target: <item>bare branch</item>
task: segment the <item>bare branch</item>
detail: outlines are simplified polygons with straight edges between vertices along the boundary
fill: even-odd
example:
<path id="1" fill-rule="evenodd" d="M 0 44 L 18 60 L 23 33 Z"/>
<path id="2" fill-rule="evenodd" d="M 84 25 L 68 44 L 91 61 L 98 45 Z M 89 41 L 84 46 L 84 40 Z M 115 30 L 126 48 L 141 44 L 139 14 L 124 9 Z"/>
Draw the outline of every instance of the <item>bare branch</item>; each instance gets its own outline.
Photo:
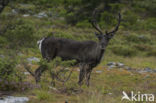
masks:
<path id="1" fill-rule="evenodd" d="M 56 79 L 59 81 L 64 83 L 68 81 L 71 76 L 71 75 L 73 71 L 73 67 L 69 74 L 67 78 L 64 80 L 63 80 L 58 77 L 61 71 L 62 72 L 65 70 L 63 69 L 62 69 L 55 74 Z"/>
<path id="2" fill-rule="evenodd" d="M 26 64 L 28 63 L 23 63 L 24 69 L 28 71 L 34 78 L 35 76 L 35 75 L 30 69 L 31 67 Z"/>

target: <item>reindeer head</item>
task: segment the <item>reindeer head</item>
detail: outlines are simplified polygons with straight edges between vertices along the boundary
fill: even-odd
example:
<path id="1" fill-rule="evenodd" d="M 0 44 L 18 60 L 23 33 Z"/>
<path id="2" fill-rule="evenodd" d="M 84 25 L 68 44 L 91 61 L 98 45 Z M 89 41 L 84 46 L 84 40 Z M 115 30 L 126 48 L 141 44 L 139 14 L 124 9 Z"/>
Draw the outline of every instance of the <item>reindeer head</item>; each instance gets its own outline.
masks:
<path id="1" fill-rule="evenodd" d="M 102 49 L 106 49 L 105 48 L 107 45 L 109 41 L 115 34 L 118 29 L 119 25 L 120 25 L 121 17 L 120 12 L 119 14 L 118 23 L 115 28 L 115 29 L 110 32 L 107 32 L 107 30 L 104 34 L 102 31 L 96 21 L 95 17 L 97 9 L 96 8 L 93 12 L 92 16 L 93 18 L 91 21 L 92 25 L 98 32 L 99 33 L 95 32 L 95 34 L 98 39 Z"/>

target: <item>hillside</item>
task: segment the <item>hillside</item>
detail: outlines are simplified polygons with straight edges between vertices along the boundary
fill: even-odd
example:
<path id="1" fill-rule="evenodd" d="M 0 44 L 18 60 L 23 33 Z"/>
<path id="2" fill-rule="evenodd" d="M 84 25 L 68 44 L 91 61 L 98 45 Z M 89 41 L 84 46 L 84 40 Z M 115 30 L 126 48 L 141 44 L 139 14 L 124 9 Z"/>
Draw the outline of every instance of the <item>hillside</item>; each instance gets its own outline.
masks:
<path id="1" fill-rule="evenodd" d="M 66 100 L 70 103 L 114 103 L 121 102 L 122 92 L 126 91 L 130 96 L 130 92 L 133 91 L 137 94 L 139 90 L 143 94 L 147 93 L 156 95 L 156 22 L 156 0 L 126 0 L 128 1 L 120 0 L 78 0 L 13 0 L 8 3 L 0 14 L 0 90 L 0 96 L 12 95 L 13 96 L 24 96 L 30 98 L 29 103 L 64 103 Z M 90 81 L 91 83 L 89 89 L 85 84 L 80 87 L 77 83 L 79 72 L 79 67 L 67 67 L 69 72 L 73 69 L 70 79 L 64 83 L 56 80 L 56 86 L 54 87 L 50 84 L 51 76 L 46 71 L 42 77 L 42 82 L 36 85 L 35 80 L 26 70 L 27 66 L 34 72 L 40 65 L 48 65 L 48 67 L 54 68 L 55 62 L 45 63 L 38 48 L 37 41 L 44 37 L 51 36 L 81 41 L 90 40 L 98 42 L 98 40 L 94 34 L 94 32 L 98 32 L 92 26 L 90 22 L 92 18 L 92 13 L 96 7 L 99 10 L 96 17 L 97 21 L 104 33 L 107 30 L 111 32 L 117 23 L 118 14 L 120 11 L 122 18 L 121 23 L 117 32 L 113 38 L 109 43 L 101 63 L 96 67 L 93 70 Z M 55 70 L 60 67 L 55 67 L 55 69 L 48 69 L 51 71 Z M 125 99 L 124 103 L 131 103 L 131 101 L 126 101 Z"/>

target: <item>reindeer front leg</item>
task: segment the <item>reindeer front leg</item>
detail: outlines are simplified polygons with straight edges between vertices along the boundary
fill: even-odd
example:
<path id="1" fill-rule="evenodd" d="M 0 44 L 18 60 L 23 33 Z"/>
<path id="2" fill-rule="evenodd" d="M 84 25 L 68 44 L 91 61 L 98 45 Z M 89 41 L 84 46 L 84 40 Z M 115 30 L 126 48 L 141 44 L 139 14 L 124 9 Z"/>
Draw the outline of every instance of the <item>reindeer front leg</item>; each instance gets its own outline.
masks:
<path id="1" fill-rule="evenodd" d="M 86 84 L 89 88 L 89 83 L 90 77 L 92 70 L 92 68 L 88 68 L 86 72 L 86 76 L 85 74 L 86 78 Z"/>
<path id="2" fill-rule="evenodd" d="M 81 87 L 82 83 L 82 82 L 84 78 L 86 70 L 85 69 L 85 65 L 84 64 L 80 64 L 80 68 L 79 79 L 78 83 Z"/>

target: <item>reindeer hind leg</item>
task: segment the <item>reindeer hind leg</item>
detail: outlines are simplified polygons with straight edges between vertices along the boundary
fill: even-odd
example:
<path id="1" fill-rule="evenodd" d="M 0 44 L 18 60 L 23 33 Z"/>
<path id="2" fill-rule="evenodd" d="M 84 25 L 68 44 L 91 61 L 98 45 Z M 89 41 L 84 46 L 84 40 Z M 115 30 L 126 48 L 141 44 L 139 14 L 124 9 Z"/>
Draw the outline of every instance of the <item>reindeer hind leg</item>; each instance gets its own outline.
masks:
<path id="1" fill-rule="evenodd" d="M 40 82 L 40 78 L 43 72 L 47 70 L 47 66 L 40 66 L 36 69 L 35 73 L 35 77 L 36 83 Z"/>

